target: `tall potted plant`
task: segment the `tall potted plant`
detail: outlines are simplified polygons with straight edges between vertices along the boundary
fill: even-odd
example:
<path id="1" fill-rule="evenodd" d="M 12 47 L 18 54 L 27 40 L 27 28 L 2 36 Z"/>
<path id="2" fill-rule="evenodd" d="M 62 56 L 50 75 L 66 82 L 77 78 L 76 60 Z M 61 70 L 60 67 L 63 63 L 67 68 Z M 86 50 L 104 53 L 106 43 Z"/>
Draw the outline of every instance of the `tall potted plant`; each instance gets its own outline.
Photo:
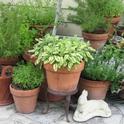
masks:
<path id="1" fill-rule="evenodd" d="M 46 71 L 46 75 L 48 84 L 48 88 L 52 90 L 52 91 L 63 92 L 68 92 L 76 90 L 81 71 L 83 70 L 85 61 L 86 61 L 90 58 L 91 59 L 93 59 L 90 53 L 92 51 L 94 51 L 94 49 L 90 47 L 90 44 L 83 41 L 80 41 L 80 39 L 76 37 L 72 38 L 67 38 L 59 39 L 59 37 L 55 36 L 46 35 L 44 39 L 39 39 L 37 44 L 35 45 L 33 50 L 29 51 L 35 53 L 33 54 L 37 57 L 36 64 L 43 64 Z"/>
<path id="2" fill-rule="evenodd" d="M 56 8 L 55 6 L 55 2 L 52 0 L 49 1 L 49 4 L 48 1 L 45 1 L 39 0 L 34 2 L 30 2 L 30 4 L 29 5 L 25 4 L 24 6 L 24 3 L 21 7 L 21 10 L 24 14 L 27 19 L 27 20 L 30 25 L 30 30 L 36 30 L 36 34 L 35 38 L 42 38 L 45 34 L 50 33 L 51 33 L 54 25 L 55 13 Z M 30 61 L 34 63 L 36 59 L 35 57 L 32 58 L 30 53 L 26 50 L 23 56 L 23 57 L 26 61 Z M 34 44 L 36 43 L 32 44 L 32 47 Z M 30 47 L 29 49 L 31 49 Z"/>
<path id="3" fill-rule="evenodd" d="M 10 4 L 4 4 L 0 3 L 0 13 L 1 11 L 0 18 L 0 52 L 0 64 L 3 65 L 14 65 L 19 61 L 19 57 L 27 47 L 29 47 L 31 42 L 32 42 L 34 36 L 32 31 L 29 31 L 29 24 L 26 22 L 25 17 L 21 12 L 20 10 L 20 6 L 18 5 L 13 6 Z"/>
<path id="4" fill-rule="evenodd" d="M 120 67 L 123 62 L 118 56 L 118 60 L 117 57 L 119 53 L 120 52 L 118 48 L 116 48 L 112 45 L 108 46 L 104 48 L 102 52 L 101 51 L 99 52 L 94 55 L 94 60 L 88 62 L 85 67 L 84 72 L 83 74 L 82 72 L 82 78 L 84 78 L 80 80 L 80 83 L 79 88 L 81 92 L 84 89 L 88 90 L 89 94 L 88 98 L 91 99 L 105 99 L 106 94 L 109 86 L 109 84 L 113 92 L 119 89 L 121 84 L 120 82 L 122 81 L 124 75 L 122 69 Z"/>
<path id="5" fill-rule="evenodd" d="M 29 113 L 33 112 L 36 106 L 38 95 L 40 88 L 42 82 L 44 77 L 43 75 L 43 71 L 42 71 L 38 68 L 33 65 L 34 64 L 29 63 L 27 64 L 20 64 L 14 68 L 13 81 L 13 82 L 10 86 L 10 90 L 13 96 L 17 111 L 23 113 Z"/>
<path id="6" fill-rule="evenodd" d="M 82 32 L 84 39 L 89 40 L 93 48 L 98 49 L 102 48 L 106 42 L 108 38 L 108 33 L 109 23 L 106 23 L 105 18 L 104 20 L 104 16 L 101 15 L 94 12 L 89 6 L 87 7 L 86 8 L 84 4 L 83 6 L 83 2 L 80 2 L 78 5 L 78 7 L 74 9 L 75 8 L 70 8 L 76 12 L 76 14 L 74 15 L 69 15 L 68 19 L 73 22 L 80 25 L 82 29 Z"/>

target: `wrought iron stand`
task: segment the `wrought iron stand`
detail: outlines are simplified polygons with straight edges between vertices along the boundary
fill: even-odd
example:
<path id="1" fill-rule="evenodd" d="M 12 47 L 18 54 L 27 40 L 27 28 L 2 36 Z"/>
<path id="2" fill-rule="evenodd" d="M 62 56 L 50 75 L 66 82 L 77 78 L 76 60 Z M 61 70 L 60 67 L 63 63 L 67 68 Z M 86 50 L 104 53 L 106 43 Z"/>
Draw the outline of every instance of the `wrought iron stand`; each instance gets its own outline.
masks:
<path id="1" fill-rule="evenodd" d="M 48 92 L 52 94 L 58 96 L 56 95 L 61 96 L 65 96 L 65 109 L 66 119 L 68 123 L 69 121 L 68 115 L 69 111 L 69 108 L 71 100 L 71 96 L 77 93 L 78 90 L 77 89 L 73 91 L 69 92 L 60 92 L 52 91 L 51 89 L 47 89 L 46 96 L 47 108 L 46 108 L 44 112 L 43 110 L 43 114 L 47 114 L 49 109 L 49 105 L 48 96 L 47 97 Z"/>

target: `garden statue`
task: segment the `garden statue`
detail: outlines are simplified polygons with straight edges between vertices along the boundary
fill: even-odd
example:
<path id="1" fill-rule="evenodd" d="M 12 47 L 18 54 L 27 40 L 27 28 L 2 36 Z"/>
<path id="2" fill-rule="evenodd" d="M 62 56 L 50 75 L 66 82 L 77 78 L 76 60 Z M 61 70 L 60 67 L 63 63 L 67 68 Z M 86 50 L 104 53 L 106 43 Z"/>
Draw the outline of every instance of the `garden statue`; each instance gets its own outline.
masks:
<path id="1" fill-rule="evenodd" d="M 110 117 L 111 115 L 111 111 L 107 103 L 103 100 L 87 100 L 88 92 L 85 90 L 84 90 L 78 100 L 78 105 L 73 117 L 74 120 L 78 122 L 81 122 L 86 121 L 92 118 L 97 116 L 104 117 Z"/>

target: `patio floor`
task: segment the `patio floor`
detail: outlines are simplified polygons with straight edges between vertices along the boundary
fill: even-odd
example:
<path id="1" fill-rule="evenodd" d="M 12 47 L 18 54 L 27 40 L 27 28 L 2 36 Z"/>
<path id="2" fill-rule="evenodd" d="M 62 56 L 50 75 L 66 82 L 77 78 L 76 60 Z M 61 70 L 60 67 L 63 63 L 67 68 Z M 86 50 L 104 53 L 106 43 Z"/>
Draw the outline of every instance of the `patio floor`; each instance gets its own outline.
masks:
<path id="1" fill-rule="evenodd" d="M 67 123 L 65 118 L 63 104 L 61 103 L 55 103 L 57 104 L 51 103 L 50 105 L 50 109 L 47 115 L 46 113 L 45 115 L 41 113 L 43 108 L 46 105 L 43 103 L 38 103 L 37 107 L 35 112 L 31 114 L 23 114 L 17 113 L 13 104 L 8 106 L 4 106 L 0 107 L 0 124 L 78 124 L 78 123 L 73 121 L 72 117 L 73 113 L 73 111 L 70 111 L 69 117 L 70 119 L 70 123 Z M 109 104 L 112 111 L 112 116 L 109 118 L 105 118 L 97 117 L 90 120 L 86 122 L 80 124 L 124 124 L 124 104 Z"/>

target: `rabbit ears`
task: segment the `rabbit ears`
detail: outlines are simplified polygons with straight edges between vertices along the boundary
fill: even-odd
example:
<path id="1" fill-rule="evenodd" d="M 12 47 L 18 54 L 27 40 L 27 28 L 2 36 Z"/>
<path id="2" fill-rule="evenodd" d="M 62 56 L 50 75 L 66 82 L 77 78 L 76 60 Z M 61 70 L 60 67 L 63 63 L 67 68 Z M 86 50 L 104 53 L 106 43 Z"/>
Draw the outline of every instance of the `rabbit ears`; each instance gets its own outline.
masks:
<path id="1" fill-rule="evenodd" d="M 87 97 L 88 95 L 88 91 L 87 90 L 83 90 L 82 93 L 83 96 Z"/>

